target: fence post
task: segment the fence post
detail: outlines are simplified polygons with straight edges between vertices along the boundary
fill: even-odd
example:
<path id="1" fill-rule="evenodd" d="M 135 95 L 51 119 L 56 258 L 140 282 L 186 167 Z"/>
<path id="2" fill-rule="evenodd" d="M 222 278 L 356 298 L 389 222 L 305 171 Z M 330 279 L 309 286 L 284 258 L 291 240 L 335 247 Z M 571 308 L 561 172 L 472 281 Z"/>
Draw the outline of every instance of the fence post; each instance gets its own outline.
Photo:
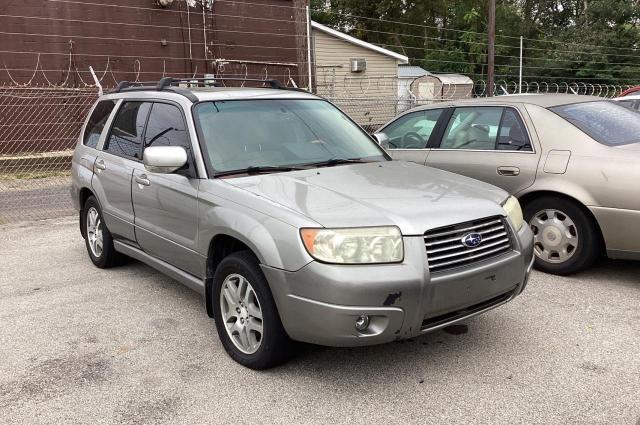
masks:
<path id="1" fill-rule="evenodd" d="M 519 93 L 522 93 L 522 88 L 523 68 L 523 36 L 520 36 L 520 48 L 519 69 Z"/>
<path id="2" fill-rule="evenodd" d="M 308 4 L 306 7 L 307 29 L 307 51 L 308 73 L 308 88 L 311 93 L 312 91 L 312 66 L 311 57 L 312 59 L 311 50 L 311 27 L 312 29 L 310 14 L 310 9 Z"/>
<path id="3" fill-rule="evenodd" d="M 99 91 L 99 95 L 102 96 L 103 94 L 103 90 L 102 86 L 93 69 L 91 65 L 89 68 L 92 76 L 97 87 Z"/>

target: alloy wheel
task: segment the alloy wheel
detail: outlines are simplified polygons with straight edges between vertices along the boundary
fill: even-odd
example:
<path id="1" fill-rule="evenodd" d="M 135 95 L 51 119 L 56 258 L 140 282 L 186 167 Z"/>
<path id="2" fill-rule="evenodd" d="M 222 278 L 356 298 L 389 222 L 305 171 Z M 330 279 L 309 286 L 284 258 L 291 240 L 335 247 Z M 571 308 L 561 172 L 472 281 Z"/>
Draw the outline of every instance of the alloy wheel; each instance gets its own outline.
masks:
<path id="1" fill-rule="evenodd" d="M 95 207 L 90 207 L 87 212 L 86 221 L 86 235 L 92 254 L 99 259 L 103 251 L 103 242 L 102 225 L 99 213 Z"/>
<path id="2" fill-rule="evenodd" d="M 239 274 L 231 274 L 225 278 L 220 291 L 220 305 L 222 316 L 227 333 L 234 345 L 242 352 L 246 354 L 253 354 L 259 349 L 263 336 L 263 325 L 262 312 L 258 298 L 254 289 L 248 280 Z"/>

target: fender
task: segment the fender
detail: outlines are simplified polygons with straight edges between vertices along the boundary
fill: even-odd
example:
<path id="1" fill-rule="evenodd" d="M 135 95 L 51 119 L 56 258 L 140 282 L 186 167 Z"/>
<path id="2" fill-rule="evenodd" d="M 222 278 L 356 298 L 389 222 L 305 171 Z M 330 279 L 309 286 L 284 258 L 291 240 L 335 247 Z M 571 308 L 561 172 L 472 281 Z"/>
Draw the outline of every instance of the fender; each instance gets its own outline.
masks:
<path id="1" fill-rule="evenodd" d="M 222 205 L 213 205 L 199 201 L 199 221 L 197 250 L 205 260 L 202 271 L 206 271 L 206 260 L 211 242 L 214 237 L 221 234 L 230 236 L 240 241 L 250 248 L 257 257 L 261 264 L 270 267 L 290 271 L 296 271 L 312 261 L 302 244 L 297 228 L 254 210 L 248 209 L 240 213 L 236 205 L 233 209 Z"/>

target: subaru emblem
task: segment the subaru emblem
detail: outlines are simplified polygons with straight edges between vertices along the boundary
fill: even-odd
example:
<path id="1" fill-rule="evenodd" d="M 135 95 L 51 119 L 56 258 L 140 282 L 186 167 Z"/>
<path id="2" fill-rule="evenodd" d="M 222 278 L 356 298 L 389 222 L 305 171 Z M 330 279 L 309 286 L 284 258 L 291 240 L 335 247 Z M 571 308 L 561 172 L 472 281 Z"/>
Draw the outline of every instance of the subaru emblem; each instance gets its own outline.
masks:
<path id="1" fill-rule="evenodd" d="M 461 240 L 462 244 L 467 247 L 472 248 L 476 247 L 480 245 L 482 241 L 482 235 L 478 233 L 468 233 L 463 236 Z"/>

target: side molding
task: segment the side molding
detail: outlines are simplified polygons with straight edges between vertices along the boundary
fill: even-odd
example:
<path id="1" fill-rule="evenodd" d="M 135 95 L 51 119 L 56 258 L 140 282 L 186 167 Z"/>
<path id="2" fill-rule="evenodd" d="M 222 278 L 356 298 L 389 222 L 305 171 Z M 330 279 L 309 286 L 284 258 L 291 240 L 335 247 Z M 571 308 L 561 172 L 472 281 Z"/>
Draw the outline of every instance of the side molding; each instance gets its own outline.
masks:
<path id="1" fill-rule="evenodd" d="M 193 290 L 203 295 L 205 292 L 205 285 L 204 281 L 177 268 L 161 260 L 157 259 L 138 249 L 119 241 L 114 241 L 114 247 L 116 251 L 136 259 L 152 267 L 166 275 L 178 281 Z"/>

